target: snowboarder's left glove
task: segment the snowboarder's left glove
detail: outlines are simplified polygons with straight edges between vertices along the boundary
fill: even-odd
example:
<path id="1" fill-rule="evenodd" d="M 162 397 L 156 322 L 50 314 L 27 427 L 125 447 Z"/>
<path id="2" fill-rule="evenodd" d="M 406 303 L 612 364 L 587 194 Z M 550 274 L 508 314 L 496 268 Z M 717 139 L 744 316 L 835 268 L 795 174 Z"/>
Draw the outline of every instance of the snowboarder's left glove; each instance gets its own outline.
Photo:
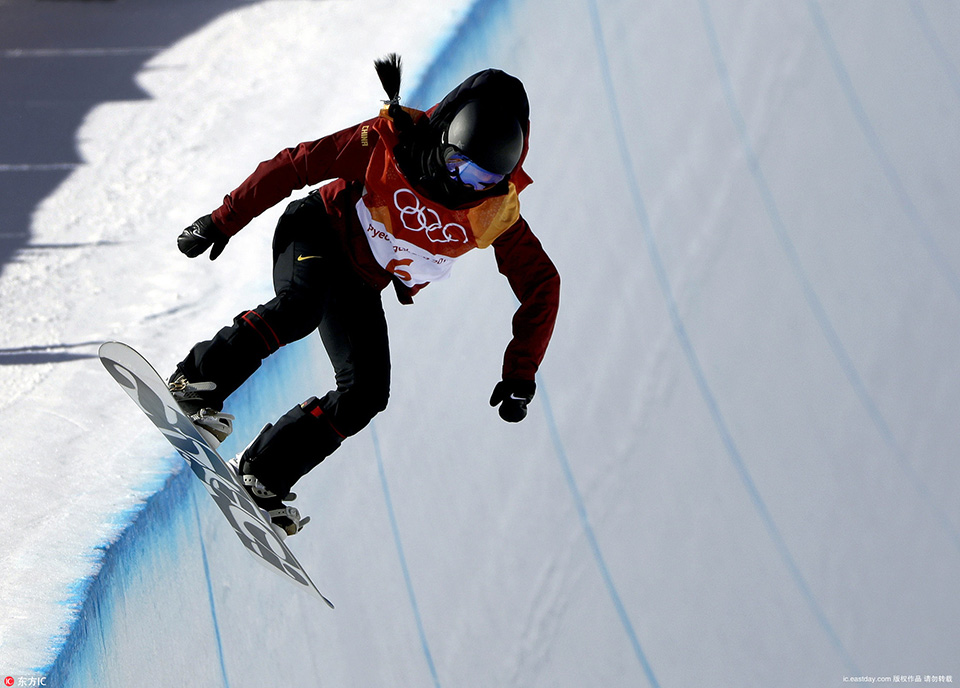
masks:
<path id="1" fill-rule="evenodd" d="M 214 223 L 209 214 L 198 219 L 190 226 L 183 230 L 177 240 L 179 250 L 190 258 L 198 257 L 211 246 L 210 260 L 215 260 L 222 252 L 230 237 L 222 232 Z"/>
<path id="2" fill-rule="evenodd" d="M 519 380 L 503 380 L 496 385 L 490 400 L 490 406 L 499 406 L 499 414 L 502 419 L 509 422 L 519 422 L 527 416 L 527 406 L 534 397 L 536 386 L 535 381 Z"/>

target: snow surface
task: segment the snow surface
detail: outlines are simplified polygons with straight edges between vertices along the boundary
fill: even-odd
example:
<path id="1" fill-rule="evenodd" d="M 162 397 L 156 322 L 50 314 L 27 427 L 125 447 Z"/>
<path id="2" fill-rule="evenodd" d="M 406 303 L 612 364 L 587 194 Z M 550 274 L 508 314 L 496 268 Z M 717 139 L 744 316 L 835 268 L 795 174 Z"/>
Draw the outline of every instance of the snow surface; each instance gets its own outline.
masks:
<path id="1" fill-rule="evenodd" d="M 87 113 L 65 158 L 52 143 L 0 150 L 0 183 L 24 190 L 63 178 L 30 214 L 30 241 L 0 273 L 1 416 L 0 675 L 51 674 L 68 685 L 165 685 L 189 680 L 201 685 L 840 686 L 850 677 L 946 676 L 960 682 L 960 423 L 960 236 L 956 231 L 960 202 L 960 8 L 947 0 L 810 2 L 581 0 L 563 6 L 536 0 L 444 4 L 273 0 L 232 8 L 176 38 L 170 26 L 126 36 L 105 18 L 192 3 L 119 1 L 112 3 L 0 3 L 0 12 L 35 22 L 3 36 L 1 85 L 13 69 L 42 76 L 84 60 L 133 61 L 132 83 Z M 515 301 L 487 251 L 459 261 L 453 279 L 421 292 L 414 307 L 400 307 L 385 293 L 394 365 L 391 407 L 298 486 L 302 509 L 315 520 L 291 545 L 338 610 L 324 609 L 251 561 L 164 444 L 91 358 L 97 341 L 121 337 L 164 368 L 242 309 L 269 298 L 269 241 L 282 204 L 243 230 L 217 262 L 185 260 L 175 249 L 174 235 L 277 150 L 370 116 L 382 96 L 370 62 L 391 49 L 407 58 L 406 104 L 427 107 L 470 72 L 493 64 L 522 78 L 532 99 L 532 144 L 523 210 L 564 277 L 562 311 L 528 420 L 504 425 L 485 402 L 496 379 Z M 241 423 L 223 453 L 240 448 L 264 422 L 329 385 L 329 368 L 314 337 L 278 354 L 230 403 Z M 77 91 L 48 93 L 26 77 L 13 81 L 32 123 L 79 99 Z M 94 34 L 69 32 L 84 21 L 110 28 Z"/>

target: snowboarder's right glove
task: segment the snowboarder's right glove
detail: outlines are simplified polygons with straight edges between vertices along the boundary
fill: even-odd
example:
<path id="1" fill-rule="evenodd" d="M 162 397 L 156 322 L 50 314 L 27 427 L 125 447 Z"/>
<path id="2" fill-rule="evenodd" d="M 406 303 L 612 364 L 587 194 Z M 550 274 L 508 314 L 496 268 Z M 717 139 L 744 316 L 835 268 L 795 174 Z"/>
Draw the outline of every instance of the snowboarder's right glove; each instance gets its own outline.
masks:
<path id="1" fill-rule="evenodd" d="M 209 214 L 198 219 L 190 226 L 183 230 L 177 240 L 179 250 L 190 258 L 197 257 L 203 253 L 211 246 L 210 260 L 215 260 L 222 252 L 230 237 L 225 234 L 214 224 Z"/>
<path id="2" fill-rule="evenodd" d="M 519 422 L 527 416 L 527 406 L 534 396 L 536 388 L 535 381 L 519 380 L 503 380 L 496 385 L 490 400 L 490 406 L 499 406 L 499 414 L 502 419 L 508 422 Z"/>

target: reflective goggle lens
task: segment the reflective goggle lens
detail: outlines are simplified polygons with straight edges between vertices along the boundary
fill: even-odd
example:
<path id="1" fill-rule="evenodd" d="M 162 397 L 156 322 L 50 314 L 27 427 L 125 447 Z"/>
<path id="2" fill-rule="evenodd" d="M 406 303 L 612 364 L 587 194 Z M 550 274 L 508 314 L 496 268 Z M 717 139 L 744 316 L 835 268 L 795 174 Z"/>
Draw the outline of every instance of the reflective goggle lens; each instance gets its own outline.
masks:
<path id="1" fill-rule="evenodd" d="M 476 190 L 482 190 L 492 187 L 504 179 L 505 175 L 489 172 L 461 154 L 454 153 L 447 157 L 446 166 L 451 177 Z"/>

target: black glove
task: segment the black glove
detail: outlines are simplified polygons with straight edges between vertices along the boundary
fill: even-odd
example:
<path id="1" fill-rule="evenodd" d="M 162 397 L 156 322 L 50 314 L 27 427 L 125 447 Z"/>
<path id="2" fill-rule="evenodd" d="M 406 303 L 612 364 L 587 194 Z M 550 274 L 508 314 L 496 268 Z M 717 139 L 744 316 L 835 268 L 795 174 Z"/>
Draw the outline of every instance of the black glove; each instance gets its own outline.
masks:
<path id="1" fill-rule="evenodd" d="M 210 254 L 210 260 L 215 260 L 222 252 L 230 237 L 225 234 L 214 224 L 210 215 L 206 215 L 196 220 L 193 224 L 182 231 L 177 240 L 179 250 L 190 258 L 198 257 L 212 245 L 213 247 Z"/>
<path id="2" fill-rule="evenodd" d="M 535 381 L 517 380 L 503 380 L 496 385 L 490 400 L 490 406 L 499 406 L 499 414 L 502 419 L 509 422 L 519 422 L 527 416 L 527 406 L 534 397 L 536 386 Z"/>

